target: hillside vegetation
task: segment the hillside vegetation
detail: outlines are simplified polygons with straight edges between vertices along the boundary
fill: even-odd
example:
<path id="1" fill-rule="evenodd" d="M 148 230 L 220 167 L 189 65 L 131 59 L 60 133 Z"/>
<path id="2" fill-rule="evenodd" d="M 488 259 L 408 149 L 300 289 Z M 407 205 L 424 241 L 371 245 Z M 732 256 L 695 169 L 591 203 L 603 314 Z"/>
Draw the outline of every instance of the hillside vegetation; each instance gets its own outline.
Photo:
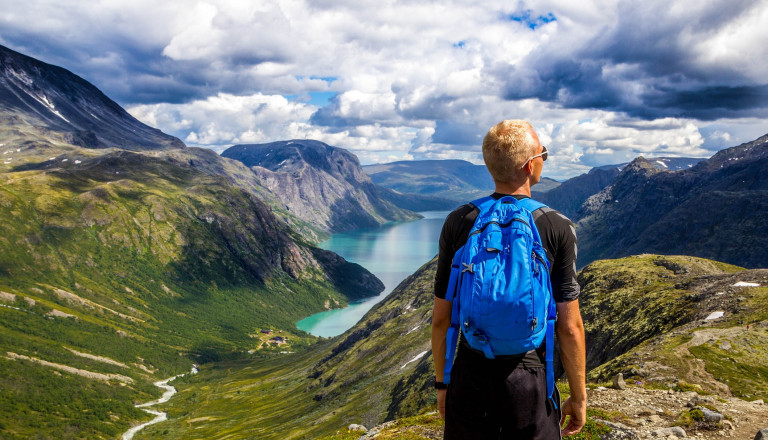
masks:
<path id="1" fill-rule="evenodd" d="M 431 261 L 402 283 L 396 290 L 344 335 L 310 348 L 307 352 L 276 358 L 233 361 L 204 366 L 200 374 L 178 380 L 179 396 L 167 405 L 171 421 L 147 429 L 146 438 L 187 438 L 191 435 L 242 438 L 256 435 L 260 438 L 356 438 L 354 433 L 346 433 L 346 427 L 353 423 L 370 426 L 431 411 L 434 405 L 433 374 L 429 338 L 435 261 Z M 724 398 L 768 399 L 763 388 L 768 381 L 763 365 L 768 361 L 768 270 L 747 270 L 701 258 L 645 255 L 623 259 L 598 261 L 581 271 L 579 279 L 583 289 L 581 302 L 587 330 L 590 377 L 594 384 L 610 380 L 617 371 L 651 388 L 677 385 L 687 392 L 693 383 Z M 386 432 L 398 432 L 418 438 L 434 438 L 440 422 L 429 416 L 391 424 Z M 598 438 L 596 433 L 611 431 L 609 426 L 592 421 L 585 438 Z M 705 331 L 719 332 L 714 339 L 700 336 L 683 354 L 674 351 Z M 589 414 L 596 420 L 619 416 L 596 409 Z M 713 311 L 725 311 L 722 319 L 704 319 Z M 735 287 L 738 282 L 760 284 L 756 287 Z M 671 425 L 675 417 L 660 419 L 657 423 Z M 398 431 L 394 427 L 408 425 L 409 429 Z M 752 325 L 749 334 L 744 329 L 747 324 Z M 727 356 L 721 351 L 730 346 Z"/>
<path id="2" fill-rule="evenodd" d="M 0 243 L 0 379 L 3 438 L 55 435 L 61 438 L 113 438 L 136 420 L 151 418 L 132 404 L 156 398 L 158 391 L 151 382 L 189 370 L 193 362 L 207 362 L 246 355 L 248 350 L 278 351 L 257 337 L 262 328 L 282 329 L 294 350 L 315 339 L 296 332 L 294 323 L 304 316 L 379 292 L 384 286 L 367 271 L 332 254 L 309 246 L 281 223 L 261 200 L 222 177 L 206 173 L 169 155 L 115 151 L 100 156 L 83 153 L 80 160 L 25 166 L 0 174 L 0 215 L 4 222 Z"/>

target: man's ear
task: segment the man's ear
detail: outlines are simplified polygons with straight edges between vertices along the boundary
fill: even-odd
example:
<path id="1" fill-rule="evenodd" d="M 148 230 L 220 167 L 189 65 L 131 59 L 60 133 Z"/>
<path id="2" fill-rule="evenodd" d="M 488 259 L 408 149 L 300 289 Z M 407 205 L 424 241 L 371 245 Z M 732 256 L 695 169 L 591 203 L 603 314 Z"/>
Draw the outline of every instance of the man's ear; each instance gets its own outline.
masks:
<path id="1" fill-rule="evenodd" d="M 529 159 L 522 169 L 525 171 L 526 175 L 531 175 L 533 172 L 533 161 Z"/>

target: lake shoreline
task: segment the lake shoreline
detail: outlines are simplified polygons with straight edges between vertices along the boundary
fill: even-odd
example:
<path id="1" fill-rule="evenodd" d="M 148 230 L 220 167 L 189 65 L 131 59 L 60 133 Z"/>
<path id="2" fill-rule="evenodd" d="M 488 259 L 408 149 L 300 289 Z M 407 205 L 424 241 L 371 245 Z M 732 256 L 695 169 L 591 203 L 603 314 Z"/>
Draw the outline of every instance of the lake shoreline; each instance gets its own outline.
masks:
<path id="1" fill-rule="evenodd" d="M 385 289 L 378 295 L 354 301 L 342 308 L 328 310 L 311 315 L 297 322 L 297 328 L 315 336 L 326 337 L 338 336 L 353 326 L 373 307 L 388 295 L 406 278 L 437 254 L 440 230 L 448 211 L 423 211 L 421 219 L 383 224 L 376 228 L 368 228 L 331 235 L 330 239 L 318 244 L 323 249 L 333 251 L 351 262 L 359 264 L 371 272 L 384 283 Z"/>

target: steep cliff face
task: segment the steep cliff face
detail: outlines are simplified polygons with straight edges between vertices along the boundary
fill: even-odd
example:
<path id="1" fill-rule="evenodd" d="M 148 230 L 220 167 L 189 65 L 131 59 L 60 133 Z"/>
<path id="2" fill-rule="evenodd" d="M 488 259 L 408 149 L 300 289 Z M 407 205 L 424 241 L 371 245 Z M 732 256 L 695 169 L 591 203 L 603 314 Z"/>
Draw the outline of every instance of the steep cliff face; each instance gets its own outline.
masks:
<path id="1" fill-rule="evenodd" d="M 596 259 L 617 257 L 647 252 L 701 256 L 747 267 L 764 267 L 768 261 L 768 237 L 764 230 L 764 219 L 768 217 L 768 178 L 765 172 L 768 167 L 768 136 L 763 136 L 755 141 L 725 150 L 689 169 L 675 172 L 661 171 L 648 161 L 641 158 L 635 160 L 618 175 L 610 186 L 586 201 L 578 215 L 579 249 L 579 264 L 584 265 Z"/>
<path id="2" fill-rule="evenodd" d="M 222 153 L 223 157 L 237 160 L 250 167 L 263 185 L 271 190 L 285 205 L 290 213 L 301 219 L 331 232 L 336 232 L 367 227 L 373 227 L 389 221 L 418 218 L 416 214 L 399 208 L 380 197 L 372 181 L 362 170 L 357 157 L 345 150 L 333 147 L 318 141 L 306 140 L 293 140 L 262 144 L 233 146 Z"/>
<path id="3" fill-rule="evenodd" d="M 138 121 L 87 81 L 63 68 L 47 64 L 0 46 L 0 120 L 3 126 L 0 132 L 0 141 L 8 146 L 20 145 L 31 137 L 89 148 L 100 148 L 115 147 L 132 150 L 184 148 L 184 144 L 178 139 L 163 133 Z"/>

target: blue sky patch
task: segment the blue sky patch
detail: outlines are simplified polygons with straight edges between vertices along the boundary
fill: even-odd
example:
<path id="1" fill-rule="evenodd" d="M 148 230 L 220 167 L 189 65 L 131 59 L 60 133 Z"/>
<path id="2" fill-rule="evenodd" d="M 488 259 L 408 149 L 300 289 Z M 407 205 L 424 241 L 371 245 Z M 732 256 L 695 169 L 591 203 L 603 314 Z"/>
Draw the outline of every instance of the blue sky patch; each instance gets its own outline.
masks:
<path id="1" fill-rule="evenodd" d="M 552 22 L 557 21 L 555 15 L 551 12 L 545 15 L 541 15 L 537 17 L 531 15 L 532 10 L 526 10 L 519 13 L 512 14 L 507 16 L 508 20 L 520 23 L 525 25 L 533 30 L 545 24 Z"/>
<path id="2" fill-rule="evenodd" d="M 309 92 L 305 94 L 300 94 L 282 95 L 290 101 L 297 101 L 307 103 L 319 107 L 323 107 L 329 104 L 329 103 L 337 94 L 337 92 L 329 91 L 324 91 L 320 92 Z"/>

